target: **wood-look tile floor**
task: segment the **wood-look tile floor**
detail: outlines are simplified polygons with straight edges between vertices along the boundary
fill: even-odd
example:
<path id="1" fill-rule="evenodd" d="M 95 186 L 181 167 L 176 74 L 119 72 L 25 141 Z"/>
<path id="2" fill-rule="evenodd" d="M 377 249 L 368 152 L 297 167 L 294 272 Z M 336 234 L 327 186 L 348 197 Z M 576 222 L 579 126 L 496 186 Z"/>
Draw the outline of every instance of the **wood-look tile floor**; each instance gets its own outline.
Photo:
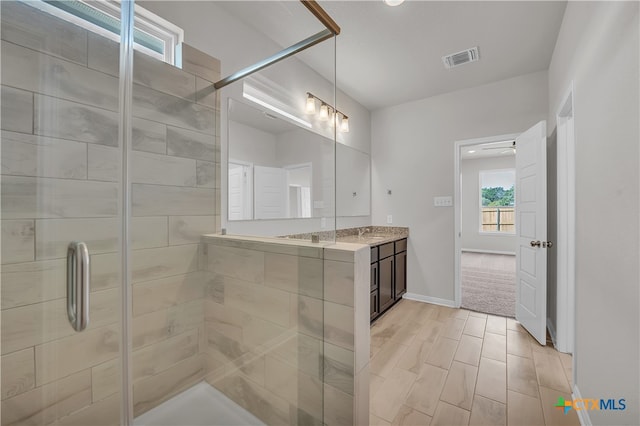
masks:
<path id="1" fill-rule="evenodd" d="M 580 425 L 574 410 L 566 414 L 554 407 L 559 397 L 571 400 L 571 356 L 557 351 L 551 346 L 541 346 L 514 320 L 501 317 L 407 300 L 402 300 L 372 325 L 371 332 L 370 391 L 370 425 L 529 425 Z"/>

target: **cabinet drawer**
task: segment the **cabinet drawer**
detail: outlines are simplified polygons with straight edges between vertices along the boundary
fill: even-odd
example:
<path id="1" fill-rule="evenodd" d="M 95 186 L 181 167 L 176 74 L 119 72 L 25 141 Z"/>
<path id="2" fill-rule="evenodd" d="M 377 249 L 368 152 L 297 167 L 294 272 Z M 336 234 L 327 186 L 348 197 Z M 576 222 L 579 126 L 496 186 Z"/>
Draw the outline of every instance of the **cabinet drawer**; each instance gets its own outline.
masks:
<path id="1" fill-rule="evenodd" d="M 390 256 L 394 254 L 394 243 L 392 242 L 390 243 L 384 244 L 379 246 L 379 259 L 383 259 Z"/>
<path id="2" fill-rule="evenodd" d="M 371 263 L 374 263 L 378 261 L 378 248 L 377 246 L 371 248 Z"/>
<path id="3" fill-rule="evenodd" d="M 401 239 L 403 240 L 396 241 L 395 244 L 395 253 L 397 253 L 408 250 L 407 249 L 407 239 Z"/>

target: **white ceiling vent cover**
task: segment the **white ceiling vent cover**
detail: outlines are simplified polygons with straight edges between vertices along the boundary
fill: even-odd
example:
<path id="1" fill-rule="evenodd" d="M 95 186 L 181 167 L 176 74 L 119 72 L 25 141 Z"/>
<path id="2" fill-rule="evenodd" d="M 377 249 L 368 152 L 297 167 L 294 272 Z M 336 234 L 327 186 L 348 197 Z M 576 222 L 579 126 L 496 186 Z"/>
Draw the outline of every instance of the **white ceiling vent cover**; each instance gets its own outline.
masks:
<path id="1" fill-rule="evenodd" d="M 478 61 L 479 57 L 478 46 L 442 57 L 445 67 L 445 68 L 449 69 L 455 67 L 468 63 Z"/>

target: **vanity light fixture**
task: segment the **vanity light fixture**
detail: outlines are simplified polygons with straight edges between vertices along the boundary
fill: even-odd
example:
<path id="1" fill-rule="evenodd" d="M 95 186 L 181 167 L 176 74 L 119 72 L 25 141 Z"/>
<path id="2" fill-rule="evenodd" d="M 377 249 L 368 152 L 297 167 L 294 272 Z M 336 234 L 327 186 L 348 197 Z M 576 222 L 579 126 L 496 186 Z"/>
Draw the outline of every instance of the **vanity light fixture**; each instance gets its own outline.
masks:
<path id="1" fill-rule="evenodd" d="M 316 100 L 320 103 L 319 115 L 318 117 L 320 121 L 328 121 L 330 127 L 337 127 L 341 132 L 348 133 L 349 131 L 349 123 L 348 116 L 346 115 L 318 97 L 307 91 L 306 106 L 305 110 L 307 114 L 316 114 Z"/>
<path id="2" fill-rule="evenodd" d="M 323 103 L 320 108 L 319 117 L 320 120 L 323 121 L 328 121 L 329 117 L 329 110 L 328 105 Z"/>

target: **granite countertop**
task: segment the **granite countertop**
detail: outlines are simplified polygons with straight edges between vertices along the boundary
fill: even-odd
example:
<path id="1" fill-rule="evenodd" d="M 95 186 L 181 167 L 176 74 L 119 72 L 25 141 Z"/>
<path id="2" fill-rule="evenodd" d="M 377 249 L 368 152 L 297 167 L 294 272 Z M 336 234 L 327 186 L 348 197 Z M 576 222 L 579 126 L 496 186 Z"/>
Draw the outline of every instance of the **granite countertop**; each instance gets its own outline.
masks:
<path id="1" fill-rule="evenodd" d="M 409 234 L 408 228 L 396 227 L 370 226 L 371 227 L 357 228 L 351 228 L 347 230 L 337 230 L 336 242 L 354 243 L 365 244 L 372 246 L 383 244 L 405 238 L 408 238 Z M 365 231 L 360 237 L 358 232 L 364 230 Z"/>

